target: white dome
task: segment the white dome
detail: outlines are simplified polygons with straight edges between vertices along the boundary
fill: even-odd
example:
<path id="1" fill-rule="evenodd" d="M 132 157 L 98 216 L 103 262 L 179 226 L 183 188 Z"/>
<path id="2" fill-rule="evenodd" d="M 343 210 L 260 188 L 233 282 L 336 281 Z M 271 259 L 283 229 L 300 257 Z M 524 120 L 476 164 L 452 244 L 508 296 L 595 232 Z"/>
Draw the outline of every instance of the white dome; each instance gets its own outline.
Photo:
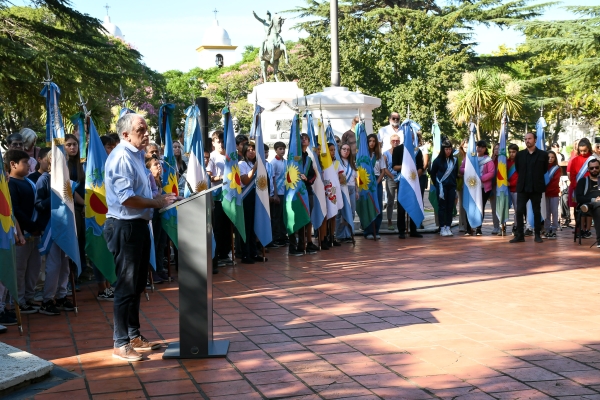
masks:
<path id="1" fill-rule="evenodd" d="M 219 26 L 218 21 L 214 19 L 213 25 L 205 31 L 201 46 L 231 46 L 231 40 L 226 30 Z"/>
<path id="2" fill-rule="evenodd" d="M 119 27 L 112 23 L 109 16 L 107 14 L 104 19 L 103 26 L 106 30 L 110 36 L 116 37 L 121 39 L 125 39 Z"/>

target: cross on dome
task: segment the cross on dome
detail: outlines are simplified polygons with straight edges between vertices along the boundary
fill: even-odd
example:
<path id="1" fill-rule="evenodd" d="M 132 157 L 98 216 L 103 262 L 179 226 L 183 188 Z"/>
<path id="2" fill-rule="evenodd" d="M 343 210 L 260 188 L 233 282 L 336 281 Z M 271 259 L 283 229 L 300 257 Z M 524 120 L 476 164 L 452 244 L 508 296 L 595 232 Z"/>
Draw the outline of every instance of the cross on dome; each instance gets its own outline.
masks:
<path id="1" fill-rule="evenodd" d="M 108 3 L 103 7 L 106 8 L 106 15 L 108 16 L 109 14 L 109 10 L 110 6 L 108 4 Z"/>
<path id="2" fill-rule="evenodd" d="M 215 20 L 217 20 L 217 14 L 219 11 L 215 8 L 213 11 L 213 12 L 215 15 Z"/>

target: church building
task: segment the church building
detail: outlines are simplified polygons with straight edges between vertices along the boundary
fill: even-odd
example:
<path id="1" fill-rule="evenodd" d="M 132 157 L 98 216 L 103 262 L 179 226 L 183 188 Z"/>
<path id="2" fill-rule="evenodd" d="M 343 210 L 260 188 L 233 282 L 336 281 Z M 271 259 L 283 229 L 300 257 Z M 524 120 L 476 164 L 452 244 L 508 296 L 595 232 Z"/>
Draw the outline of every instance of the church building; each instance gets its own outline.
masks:
<path id="1" fill-rule="evenodd" d="M 235 53 L 237 46 L 233 46 L 227 31 L 219 25 L 215 12 L 215 18 L 211 27 L 206 30 L 201 45 L 196 50 L 199 56 L 199 62 L 198 66 L 203 69 L 208 69 L 216 66 L 223 67 L 229 66 L 234 64 L 238 61 L 238 57 Z"/>

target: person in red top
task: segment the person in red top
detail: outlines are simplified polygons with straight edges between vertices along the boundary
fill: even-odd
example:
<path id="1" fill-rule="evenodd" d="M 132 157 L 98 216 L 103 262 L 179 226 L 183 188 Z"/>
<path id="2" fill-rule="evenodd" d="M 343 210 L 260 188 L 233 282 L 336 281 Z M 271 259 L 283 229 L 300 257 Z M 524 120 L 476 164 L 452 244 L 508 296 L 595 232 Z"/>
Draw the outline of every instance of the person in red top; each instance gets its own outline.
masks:
<path id="1" fill-rule="evenodd" d="M 589 176 L 589 172 L 587 168 L 587 164 L 592 154 L 592 147 L 590 142 L 587 138 L 583 138 L 578 142 L 577 155 L 571 158 L 567 167 L 567 172 L 569 176 L 570 183 L 568 191 L 569 197 L 569 206 L 577 208 L 578 206 L 577 202 L 574 197 L 574 193 L 579 179 Z M 591 237 L 591 228 L 592 218 L 589 216 L 583 216 L 581 222 L 581 234 L 583 238 L 587 238 Z"/>
<path id="2" fill-rule="evenodd" d="M 517 195 L 517 191 L 518 172 L 516 171 L 515 160 L 517 154 L 519 150 L 518 145 L 514 144 L 510 144 L 508 147 L 508 153 L 509 157 L 507 161 L 507 168 L 508 184 L 514 213 L 513 216 L 513 222 L 512 231 L 513 235 L 516 228 L 516 215 Z"/>
<path id="3" fill-rule="evenodd" d="M 546 186 L 545 198 L 546 204 L 546 214 L 544 224 L 544 228 L 546 233 L 545 237 L 548 239 L 556 239 L 556 231 L 558 227 L 558 213 L 560 190 L 559 184 L 561 176 L 560 168 L 558 164 L 557 155 L 554 151 L 548 151 L 549 160 L 548 171 L 545 176 Z"/>

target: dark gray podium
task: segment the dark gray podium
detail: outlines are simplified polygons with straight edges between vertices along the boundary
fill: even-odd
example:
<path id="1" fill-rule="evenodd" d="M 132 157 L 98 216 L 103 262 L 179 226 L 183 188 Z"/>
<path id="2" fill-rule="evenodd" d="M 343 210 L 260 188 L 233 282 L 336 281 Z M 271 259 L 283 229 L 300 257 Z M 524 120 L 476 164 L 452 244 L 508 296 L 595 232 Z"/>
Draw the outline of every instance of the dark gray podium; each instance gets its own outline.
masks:
<path id="1" fill-rule="evenodd" d="M 179 317 L 180 341 L 169 344 L 162 359 L 176 358 L 185 359 L 224 357 L 228 354 L 229 340 L 213 340 L 212 255 L 212 191 L 220 187 L 220 185 L 203 192 L 198 193 L 161 210 L 161 213 L 175 207 L 178 211 L 178 220 L 179 268 L 178 272 L 179 290 Z"/>

